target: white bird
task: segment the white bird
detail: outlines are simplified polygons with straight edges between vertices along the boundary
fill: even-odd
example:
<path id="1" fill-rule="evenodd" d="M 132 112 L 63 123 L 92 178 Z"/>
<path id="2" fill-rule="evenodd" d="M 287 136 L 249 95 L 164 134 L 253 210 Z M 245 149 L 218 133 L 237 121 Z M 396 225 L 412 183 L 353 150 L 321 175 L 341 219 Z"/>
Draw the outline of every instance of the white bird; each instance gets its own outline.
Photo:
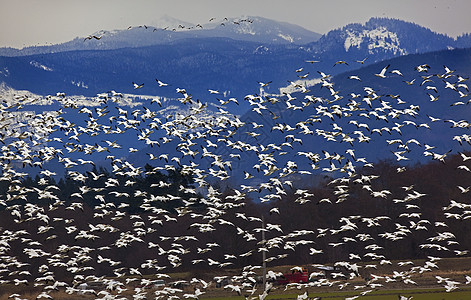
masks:
<path id="1" fill-rule="evenodd" d="M 382 69 L 380 73 L 375 74 L 375 76 L 382 78 L 386 78 L 385 74 L 390 65 L 388 65 Z"/>
<path id="2" fill-rule="evenodd" d="M 168 84 L 161 81 L 157 79 L 155 79 L 159 86 L 160 87 L 168 86 Z"/>
<path id="3" fill-rule="evenodd" d="M 401 76 L 403 76 L 403 75 L 400 70 L 394 69 L 396 70 L 392 70 L 391 73 Z"/>
<path id="4" fill-rule="evenodd" d="M 261 87 L 265 87 L 269 85 L 271 82 L 272 84 L 272 81 L 264 82 L 262 82 L 258 81 L 258 82 Z"/>
<path id="5" fill-rule="evenodd" d="M 139 89 L 143 87 L 144 85 L 144 83 L 140 84 L 138 84 L 134 82 L 132 82 L 134 89 Z"/>
<path id="6" fill-rule="evenodd" d="M 349 79 L 361 81 L 361 80 L 358 76 L 354 75 L 352 75 L 348 77 Z"/>
<path id="7" fill-rule="evenodd" d="M 439 96 L 436 96 L 436 97 L 428 93 L 426 94 L 429 95 L 431 103 L 432 102 L 434 102 L 438 100 L 439 98 Z"/>

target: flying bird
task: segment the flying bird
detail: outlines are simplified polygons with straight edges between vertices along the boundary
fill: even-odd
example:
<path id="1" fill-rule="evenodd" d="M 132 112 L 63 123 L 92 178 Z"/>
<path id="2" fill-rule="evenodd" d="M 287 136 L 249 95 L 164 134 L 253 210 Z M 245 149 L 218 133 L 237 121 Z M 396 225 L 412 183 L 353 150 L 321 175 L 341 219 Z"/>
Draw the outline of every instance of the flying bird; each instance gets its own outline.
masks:
<path id="1" fill-rule="evenodd" d="M 160 87 L 168 86 L 168 84 L 161 81 L 157 79 L 155 79 L 159 86 Z"/>
<path id="2" fill-rule="evenodd" d="M 350 65 L 345 61 L 342 60 L 335 62 L 336 63 L 332 66 L 335 67 L 337 65 L 343 64 L 346 65 Z"/>
<path id="3" fill-rule="evenodd" d="M 269 85 L 271 82 L 272 84 L 272 81 L 266 82 L 262 82 L 258 81 L 258 82 L 261 87 L 265 87 Z"/>
<path id="4" fill-rule="evenodd" d="M 143 87 L 144 85 L 144 83 L 140 84 L 138 84 L 134 82 L 132 82 L 134 89 L 139 89 Z"/>
<path id="5" fill-rule="evenodd" d="M 380 78 L 386 78 L 385 74 L 390 65 L 388 65 L 382 69 L 380 73 L 375 74 L 375 76 L 379 77 Z"/>

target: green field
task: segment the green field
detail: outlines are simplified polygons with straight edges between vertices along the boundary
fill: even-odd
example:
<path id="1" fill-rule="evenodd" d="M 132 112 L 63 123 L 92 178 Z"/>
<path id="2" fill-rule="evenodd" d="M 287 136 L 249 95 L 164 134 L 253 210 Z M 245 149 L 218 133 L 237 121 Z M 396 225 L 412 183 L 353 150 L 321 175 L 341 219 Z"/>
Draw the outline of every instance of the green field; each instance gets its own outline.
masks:
<path id="1" fill-rule="evenodd" d="M 357 299 L 386 300 L 397 300 L 399 295 L 408 297 L 412 296 L 414 300 L 467 300 L 471 299 L 471 288 L 461 289 L 451 292 L 446 292 L 442 289 L 423 289 L 401 290 L 391 290 L 375 291 L 363 296 L 358 297 Z M 348 292 L 316 293 L 309 293 L 309 299 L 316 299 L 316 297 L 323 299 L 343 299 L 359 295 L 361 293 L 349 291 Z M 281 300 L 296 299 L 298 294 L 291 293 L 283 294 L 270 295 L 264 299 L 274 300 L 279 299 Z M 241 296 L 225 296 L 223 297 L 200 297 L 200 299 L 221 300 L 244 300 L 245 298 Z M 258 297 L 254 297 L 254 299 L 258 299 Z M 305 292 L 300 292 L 299 295 Z"/>
<path id="2" fill-rule="evenodd" d="M 409 297 L 412 296 L 414 300 L 471 300 L 471 288 L 463 288 L 447 293 L 443 288 L 427 289 L 389 290 L 380 290 L 369 293 L 355 299 L 376 300 L 398 300 L 398 295 Z M 325 299 L 341 300 L 360 295 L 361 291 L 347 291 L 341 292 L 337 291 L 331 292 L 313 292 L 309 292 L 309 299 Z M 217 291 L 212 290 L 212 293 L 208 293 L 199 297 L 200 300 L 245 300 L 244 296 L 234 296 L 235 293 L 231 295 L 226 291 L 221 290 Z M 264 299 L 271 300 L 287 300 L 292 299 L 296 300 L 298 295 L 303 294 L 306 290 L 292 291 L 285 291 L 277 290 Z M 95 299 L 94 295 L 69 295 L 62 291 L 50 293 L 54 299 L 61 300 L 76 300 Z M 25 293 L 26 299 L 35 299 L 38 293 Z M 8 295 L 4 294 L 0 296 L 0 300 L 9 300 Z M 247 299 L 259 300 L 259 296 L 255 295 Z M 126 293 L 124 296 L 128 299 L 132 299 L 131 295 Z M 150 292 L 147 299 L 154 299 Z M 3 292 L 0 288 L 0 292 Z"/>

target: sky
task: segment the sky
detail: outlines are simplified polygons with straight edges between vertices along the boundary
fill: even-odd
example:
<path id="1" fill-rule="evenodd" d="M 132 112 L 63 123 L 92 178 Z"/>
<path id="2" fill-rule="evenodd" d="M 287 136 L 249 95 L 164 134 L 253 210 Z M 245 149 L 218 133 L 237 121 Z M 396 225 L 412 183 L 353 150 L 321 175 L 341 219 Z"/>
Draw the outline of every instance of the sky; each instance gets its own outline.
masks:
<path id="1" fill-rule="evenodd" d="M 416 23 L 437 32 L 454 37 L 466 32 L 471 32 L 471 19 L 469 15 L 471 8 L 471 0 L 321 0 L 169 0 L 165 1 L 157 0 L 0 0 L 0 47 L 9 47 L 20 48 L 28 46 L 54 44 L 68 41 L 78 37 L 83 37 L 101 30 L 125 29 L 129 26 L 158 24 L 158 20 L 165 15 L 184 21 L 203 24 L 208 22 L 210 18 L 222 19 L 226 17 L 258 16 L 299 25 L 309 30 L 322 34 L 353 22 L 363 23 L 372 17 L 383 17 L 396 18 Z"/>

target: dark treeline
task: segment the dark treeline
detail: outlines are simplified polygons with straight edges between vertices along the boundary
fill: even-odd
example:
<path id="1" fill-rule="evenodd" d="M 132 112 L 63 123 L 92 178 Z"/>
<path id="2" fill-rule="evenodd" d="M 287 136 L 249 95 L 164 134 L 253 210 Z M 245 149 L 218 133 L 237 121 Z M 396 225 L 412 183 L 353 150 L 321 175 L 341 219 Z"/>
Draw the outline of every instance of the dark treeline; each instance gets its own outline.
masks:
<path id="1" fill-rule="evenodd" d="M 148 164 L 144 168 L 144 172 L 136 176 L 130 176 L 118 173 L 111 173 L 108 169 L 101 167 L 98 169 L 95 167 L 91 170 L 83 174 L 73 171 L 57 181 L 54 177 L 44 177 L 48 179 L 46 180 L 38 175 L 33 178 L 29 176 L 22 180 L 21 185 L 27 192 L 28 203 L 38 204 L 40 205 L 44 204 L 44 199 L 40 191 L 48 187 L 54 187 L 55 194 L 60 201 L 64 201 L 66 205 L 72 202 L 81 202 L 87 206 L 92 207 L 101 203 L 111 203 L 117 206 L 121 204 L 123 209 L 130 213 L 142 212 L 143 197 L 149 195 L 159 196 L 172 195 L 187 200 L 190 198 L 190 194 L 186 192 L 182 189 L 192 187 L 194 182 L 191 174 L 183 174 L 180 169 L 170 170 L 165 173 L 156 170 Z M 181 199 L 176 199 L 176 201 L 157 204 L 154 203 L 153 207 L 162 207 L 172 212 L 174 208 L 182 205 Z M 3 196 L 8 192 L 9 184 L 4 181 L 0 188 L 0 192 Z M 202 195 L 192 195 L 199 198 Z"/>
<path id="2" fill-rule="evenodd" d="M 1 193 L 9 204 L 0 211 L 0 228 L 29 232 L 12 238 L 7 254 L 13 253 L 33 266 L 32 271 L 46 263 L 57 273 L 69 278 L 75 273 L 113 276 L 132 275 L 129 266 L 140 267 L 143 273 L 151 274 L 187 270 L 204 277 L 205 270 L 215 268 L 239 268 L 244 266 L 261 264 L 261 251 L 267 251 L 268 266 L 325 263 L 351 259 L 352 254 L 360 256 L 362 262 L 375 261 L 382 259 L 418 259 L 433 255 L 444 257 L 468 254 L 463 249 L 470 249 L 471 242 L 467 236 L 471 229 L 468 193 L 457 186 L 467 188 L 471 180 L 471 173 L 458 166 L 465 164 L 459 154 L 447 157 L 445 163 L 434 161 L 401 169 L 394 161 L 380 161 L 371 168 L 363 168 L 351 179 L 323 177 L 312 186 L 308 186 L 301 181 L 293 182 L 293 188 L 279 200 L 261 203 L 233 189 L 196 189 L 191 174 L 186 174 L 180 169 L 163 174 L 147 164 L 144 175 L 130 177 L 111 173 L 104 169 L 94 169 L 86 174 L 72 174 L 56 182 L 52 179 L 26 177 L 22 182 L 1 185 Z M 29 257 L 24 248 L 34 248 L 53 254 L 49 257 Z M 266 227 L 266 243 L 261 243 L 262 217 Z M 439 239 L 439 233 L 452 232 L 454 236 Z M 306 190 L 306 194 L 295 193 L 300 189 Z M 30 241 L 39 241 L 37 245 L 29 245 Z M 374 244 L 378 250 L 371 250 Z"/>

